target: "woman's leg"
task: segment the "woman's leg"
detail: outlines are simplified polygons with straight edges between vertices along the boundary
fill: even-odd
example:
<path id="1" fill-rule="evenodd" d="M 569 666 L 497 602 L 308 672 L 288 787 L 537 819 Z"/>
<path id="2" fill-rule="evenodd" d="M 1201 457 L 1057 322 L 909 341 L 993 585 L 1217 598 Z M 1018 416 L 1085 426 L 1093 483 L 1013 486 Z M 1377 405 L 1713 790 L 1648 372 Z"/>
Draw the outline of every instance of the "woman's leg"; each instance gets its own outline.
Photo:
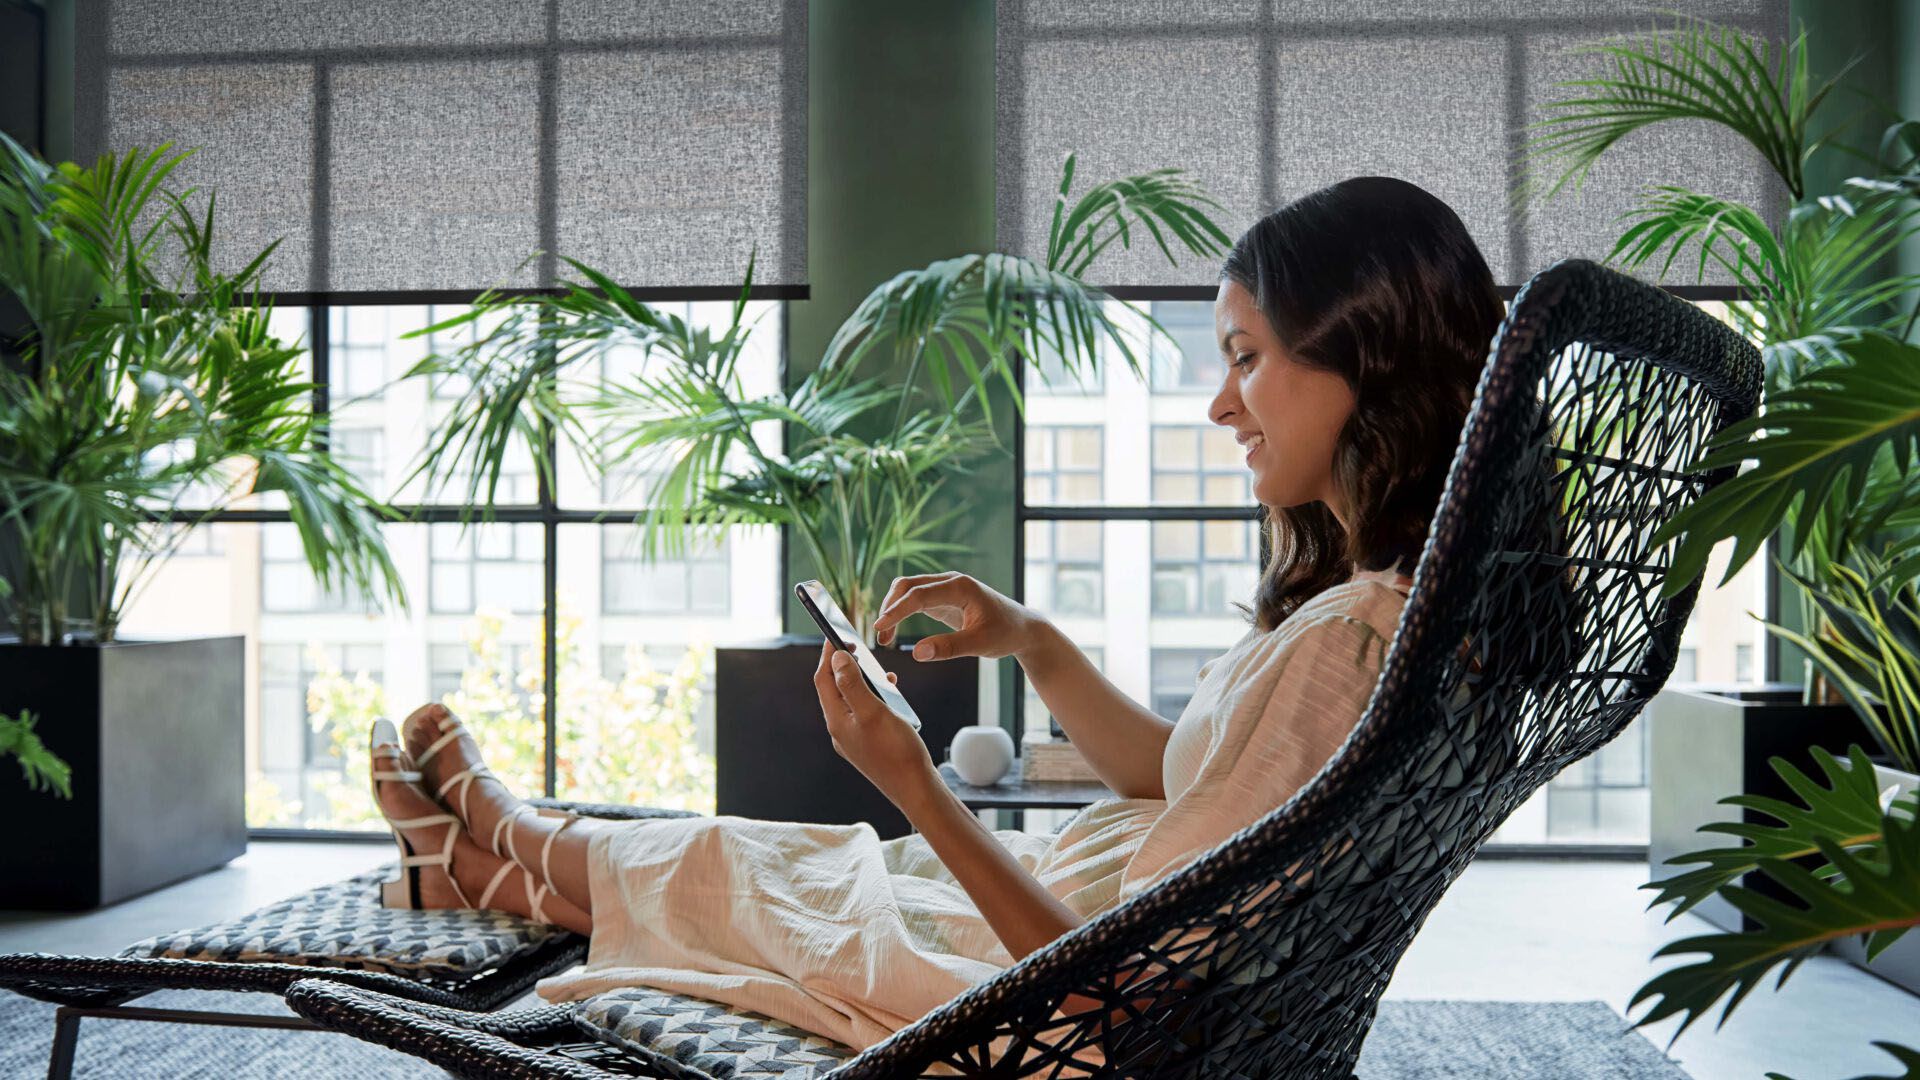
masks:
<path id="1" fill-rule="evenodd" d="M 464 771 L 485 769 L 476 740 L 443 705 L 429 704 L 409 715 L 401 731 L 408 750 L 422 773 L 424 790 L 435 793 L 446 808 L 461 818 L 468 834 L 478 843 L 515 862 L 551 889 L 546 906 L 550 914 L 559 900 L 591 920 L 591 899 L 587 866 L 588 844 L 595 833 L 615 823 L 588 818 L 565 819 L 540 816 L 493 773 L 482 771 L 468 781 L 464 800 L 460 799 L 457 778 Z"/>
<path id="2" fill-rule="evenodd" d="M 459 909 L 471 904 L 531 918 L 532 914 L 531 893 L 539 887 L 530 874 L 476 845 L 465 830 L 454 824 L 436 824 L 403 830 L 414 851 L 437 852 L 446 842 L 446 831 L 455 830 L 450 866 L 420 866 L 420 905 L 432 909 Z M 380 811 L 391 821 L 417 820 L 438 813 L 441 808 L 420 784 L 383 778 L 376 783 Z M 542 913 L 546 920 L 578 933 L 591 934 L 592 919 L 583 909 L 552 893 L 543 898 Z M 376 756 L 373 769 L 391 768 L 391 761 L 383 762 Z M 494 888 L 491 896 L 485 895 L 490 885 Z"/>

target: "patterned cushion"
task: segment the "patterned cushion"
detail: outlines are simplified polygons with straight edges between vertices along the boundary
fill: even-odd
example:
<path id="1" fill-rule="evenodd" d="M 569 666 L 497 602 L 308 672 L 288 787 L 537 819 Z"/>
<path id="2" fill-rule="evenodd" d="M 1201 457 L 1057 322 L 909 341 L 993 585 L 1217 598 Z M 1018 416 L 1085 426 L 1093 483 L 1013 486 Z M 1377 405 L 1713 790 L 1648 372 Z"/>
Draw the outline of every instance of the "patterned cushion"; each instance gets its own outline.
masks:
<path id="1" fill-rule="evenodd" d="M 827 1074 L 858 1051 L 772 1018 L 693 997 L 642 987 L 630 987 L 593 997 L 574 1009 L 573 1019 L 588 1034 L 643 1058 L 665 1077 L 734 1080 L 810 1080 Z"/>
<path id="2" fill-rule="evenodd" d="M 121 956 L 181 958 L 212 961 L 275 962 L 384 971 L 410 976 L 466 976 L 487 970 L 535 950 L 567 930 L 496 911 L 468 910 L 417 911 L 382 907 L 377 883 L 395 876 L 395 863 L 363 874 L 317 888 L 225 922 L 159 935 L 126 948 Z"/>

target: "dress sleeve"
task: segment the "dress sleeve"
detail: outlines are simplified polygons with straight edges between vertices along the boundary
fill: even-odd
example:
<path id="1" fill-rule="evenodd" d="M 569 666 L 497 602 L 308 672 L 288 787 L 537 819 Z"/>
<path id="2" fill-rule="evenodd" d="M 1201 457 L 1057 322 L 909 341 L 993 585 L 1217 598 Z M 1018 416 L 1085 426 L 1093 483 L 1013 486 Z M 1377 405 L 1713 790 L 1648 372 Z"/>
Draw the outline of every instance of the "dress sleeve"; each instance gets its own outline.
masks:
<path id="1" fill-rule="evenodd" d="M 1213 741 L 1189 789 L 1173 800 L 1147 833 L 1125 870 L 1118 899 L 1128 899 L 1286 802 L 1328 762 L 1356 726 L 1372 694 L 1384 660 L 1386 639 L 1373 623 L 1347 614 L 1328 614 L 1297 627 L 1282 627 L 1265 658 L 1234 675 L 1237 684 L 1223 687 L 1218 706 L 1226 720 L 1223 733 Z"/>

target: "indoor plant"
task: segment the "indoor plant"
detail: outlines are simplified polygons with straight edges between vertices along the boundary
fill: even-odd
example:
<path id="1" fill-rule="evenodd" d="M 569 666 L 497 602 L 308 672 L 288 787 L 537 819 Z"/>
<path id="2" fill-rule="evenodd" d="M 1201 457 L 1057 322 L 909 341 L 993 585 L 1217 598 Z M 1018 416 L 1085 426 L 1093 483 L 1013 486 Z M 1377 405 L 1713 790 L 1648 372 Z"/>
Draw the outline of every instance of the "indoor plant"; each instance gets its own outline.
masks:
<path id="1" fill-rule="evenodd" d="M 1074 374 L 1097 368 L 1105 341 L 1139 374 L 1139 331 L 1081 277 L 1106 248 L 1148 235 L 1172 261 L 1175 246 L 1204 257 L 1222 252 L 1229 240 L 1204 212 L 1217 204 L 1172 168 L 1103 183 L 1071 201 L 1075 158 L 1067 157 L 1044 261 L 993 252 L 963 255 L 900 274 L 876 287 L 835 333 L 817 367 L 790 394 L 744 395 L 735 365 L 753 328 L 744 322 L 752 266 L 724 330 L 705 329 L 641 303 L 592 266 L 564 260 L 580 276 L 552 296 L 481 298 L 469 311 L 420 333 L 473 325 L 474 339 L 449 354 L 426 357 L 410 374 L 456 378 L 467 386 L 415 470 L 431 477 L 467 472 L 469 504 L 483 508 L 510 451 L 528 447 L 541 475 L 552 478 L 548 433 L 604 470 L 638 467 L 660 475 L 642 518 L 644 553 L 677 555 L 697 532 L 739 524 L 785 526 L 800 540 L 817 576 L 870 644 L 880 593 L 898 574 L 936 568 L 959 545 L 934 539 L 935 529 L 968 513 L 968 497 L 942 486 L 986 450 L 999 448 L 988 387 L 998 379 L 1021 409 L 1014 365 L 1054 357 Z M 974 721 L 975 665 L 952 662 L 900 669 L 902 691 L 916 697 L 914 682 L 938 679 L 921 690 L 939 716 L 923 714 L 930 743 Z M 785 669 L 802 660 L 811 671 L 818 646 L 782 646 L 781 671 L 743 679 L 729 672 L 730 650 L 719 654 L 720 813 L 745 812 L 728 801 L 727 687 L 742 684 L 801 686 Z M 635 347 L 663 363 L 623 381 L 564 377 L 611 346 Z M 839 763 L 782 761 L 813 790 L 864 792 L 866 784 L 826 784 L 815 770 Z M 767 448 L 755 428 L 776 439 L 782 424 L 795 434 L 785 454 Z M 776 738 L 762 714 L 756 738 Z M 1158 324 L 1124 304 L 1151 332 Z"/>
<path id="2" fill-rule="evenodd" d="M 1101 341 L 1110 342 L 1138 375 L 1136 333 L 1107 309 L 1116 302 L 1080 280 L 1102 251 L 1146 232 L 1172 260 L 1167 234 L 1192 254 L 1215 255 L 1228 240 L 1202 209 L 1218 205 L 1172 168 L 1097 185 L 1068 207 L 1075 158 L 1068 156 L 1044 262 L 1000 253 L 967 254 L 902 273 L 875 288 L 838 329 L 818 367 L 789 395 L 743 396 L 735 366 L 753 326 L 741 323 L 752 284 L 751 262 L 728 327 L 717 334 L 641 303 L 593 267 L 564 258 L 580 276 L 554 296 L 482 296 L 469 310 L 415 335 L 475 325 L 474 338 L 452 353 L 425 357 L 408 375 L 461 379 L 466 386 L 414 471 L 432 478 L 465 473 L 469 506 L 484 507 L 510 452 L 525 446 L 542 476 L 553 477 L 542 429 L 550 430 L 603 471 L 637 466 L 662 475 L 643 517 L 645 555 L 679 554 L 699 530 L 746 524 L 791 526 L 829 591 L 869 641 L 878 588 L 903 569 L 937 566 L 931 556 L 955 547 L 925 539 L 940 524 L 965 512 L 965 497 L 932 498 L 942 482 L 996 440 L 988 384 L 998 378 L 1022 409 L 1012 365 L 1052 355 L 1074 373 L 1098 368 Z M 564 379 L 562 373 L 613 346 L 633 346 L 666 360 L 665 369 L 624 380 Z M 771 454 L 752 433 L 758 424 L 796 428 L 800 441 L 785 455 Z M 875 361 L 904 377 L 868 377 L 862 368 Z M 1150 316 L 1125 305 L 1151 331 L 1160 329 Z M 883 429 L 867 422 L 880 413 L 891 417 Z"/>
<path id="3" fill-rule="evenodd" d="M 1871 151 L 1849 147 L 1836 127 L 1816 136 L 1814 119 L 1845 73 L 1815 84 L 1804 32 L 1784 47 L 1702 20 L 1681 18 L 1673 27 L 1590 47 L 1607 60 L 1605 74 L 1565 84 L 1576 95 L 1551 104 L 1533 139 L 1527 195 L 1547 195 L 1572 182 L 1623 137 L 1652 124 L 1689 120 L 1723 125 L 1759 150 L 1795 204 L 1777 226 L 1752 208 L 1708 193 L 1665 184 L 1644 192 L 1610 258 L 1630 268 L 1658 264 L 1662 276 L 1684 257 L 1700 281 L 1715 266 L 1742 290 L 1728 314 L 1762 349 L 1766 367 L 1761 411 L 1720 434 L 1693 468 L 1754 465 L 1678 512 L 1652 539 L 1675 542 L 1663 594 L 1672 596 L 1698 578 L 1717 542 L 1735 544 L 1723 583 L 1780 532 L 1784 575 L 1800 585 L 1804 632 L 1767 625 L 1809 652 L 1808 696 L 1830 679 L 1887 755 L 1912 767 L 1913 720 L 1904 691 L 1884 697 L 1912 668 L 1917 637 L 1907 631 L 1913 579 L 1920 574 L 1920 484 L 1913 475 L 1914 437 L 1920 433 L 1920 347 L 1912 340 L 1920 309 L 1920 275 L 1893 270 L 1901 245 L 1920 229 L 1920 125 L 1895 117 Z M 1873 927 L 1890 928 L 1920 922 L 1920 888 L 1897 888 L 1920 856 L 1910 845 L 1920 831 L 1848 832 L 1845 800 L 1815 797 L 1801 770 L 1782 757 L 1771 765 L 1804 806 L 1742 793 L 1719 801 L 1787 821 L 1785 833 L 1764 833 L 1753 820 L 1702 826 L 1749 840 L 1746 846 L 1666 860 L 1712 862 L 1725 876 L 1678 875 L 1649 885 L 1688 909 L 1717 893 L 1748 919 L 1741 932 L 1675 943 L 1661 953 L 1706 951 L 1709 959 L 1659 976 L 1640 996 L 1666 995 L 1645 1023 L 1680 1009 L 1695 1017 L 1731 987 L 1730 1010 L 1768 968 Z M 1810 198 L 1805 179 L 1809 159 L 1847 153 L 1867 167 L 1836 192 Z M 1736 881 L 1758 876 L 1810 909 L 1802 915 Z M 1874 795 L 1867 757 L 1855 747 L 1850 792 Z M 1784 860 L 1796 856 L 1820 860 L 1820 876 Z M 1883 932 L 1867 948 L 1876 957 L 1899 935 Z M 1805 753 L 1825 770 L 1834 755 L 1811 746 Z M 1866 913 L 1869 893 L 1886 897 L 1893 906 Z M 1788 835 L 1793 842 L 1770 847 L 1763 838 Z M 1833 732 L 1807 731 L 1802 746 Z M 1800 935 L 1785 951 L 1780 936 Z"/>
<path id="4" fill-rule="evenodd" d="M 401 594 L 380 533 L 383 511 L 321 447 L 310 409 L 312 387 L 299 374 L 300 349 L 275 340 L 255 290 L 271 245 L 231 274 L 216 270 L 213 200 L 170 189 L 167 178 L 186 155 L 166 147 L 103 156 L 91 166 L 47 164 L 0 136 L 0 295 L 9 314 L 0 341 L 0 578 L 10 601 L 14 640 L 0 645 L 0 716 L 31 711 L 38 725 L 13 721 L 14 738 L 0 747 L 71 766 L 72 804 L 57 810 L 23 784 L 0 782 L 0 811 L 47 823 L 10 848 L 0 869 L 0 906 L 93 906 L 224 863 L 244 846 L 242 650 L 239 638 L 123 643 L 117 633 L 120 616 L 187 529 L 252 493 L 283 492 L 315 573 L 328 584 Z"/>

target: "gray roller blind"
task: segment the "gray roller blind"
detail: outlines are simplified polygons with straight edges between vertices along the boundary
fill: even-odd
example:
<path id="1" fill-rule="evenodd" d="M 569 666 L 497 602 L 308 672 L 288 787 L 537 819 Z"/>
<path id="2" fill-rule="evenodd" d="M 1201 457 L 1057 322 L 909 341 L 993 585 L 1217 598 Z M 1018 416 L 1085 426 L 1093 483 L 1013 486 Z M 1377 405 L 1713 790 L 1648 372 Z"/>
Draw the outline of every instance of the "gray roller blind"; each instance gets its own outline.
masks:
<path id="1" fill-rule="evenodd" d="M 1227 209 L 1216 219 L 1232 237 L 1289 199 L 1351 175 L 1386 174 L 1417 182 L 1460 212 L 1501 284 L 1516 285 L 1560 257 L 1605 257 L 1621 228 L 1614 220 L 1644 183 L 1673 182 L 1753 203 L 1777 221 L 1784 195 L 1758 154 L 1724 130 L 1701 124 L 1668 124 L 1634 134 L 1591 171 L 1581 194 L 1564 193 L 1525 219 L 1510 212 L 1508 196 L 1528 122 L 1539 118 L 1538 104 L 1562 94 L 1552 83 L 1594 74 L 1602 58 L 1569 54 L 1567 45 L 1673 21 L 1646 4 L 1602 0 L 998 0 L 998 247 L 1021 255 L 1042 256 L 1063 159 L 1078 151 L 1076 192 L 1091 182 L 1162 167 L 1185 167 Z M 1219 267 L 1186 260 L 1172 268 L 1151 244 L 1109 248 L 1091 276 L 1103 285 L 1215 287 Z M 1659 5 L 1779 39 L 1785 34 L 1786 0 L 1667 0 Z"/>
<path id="2" fill-rule="evenodd" d="M 756 283 L 796 287 L 805 281 L 806 0 L 78 0 L 77 146 L 81 157 L 166 141 L 199 150 L 176 176 L 218 194 L 221 250 L 236 259 L 283 236 L 264 284 L 283 293 L 352 293 L 546 286 L 555 280 L 554 257 L 522 265 L 536 249 L 580 259 L 635 288 L 737 287 L 756 247 Z"/>

